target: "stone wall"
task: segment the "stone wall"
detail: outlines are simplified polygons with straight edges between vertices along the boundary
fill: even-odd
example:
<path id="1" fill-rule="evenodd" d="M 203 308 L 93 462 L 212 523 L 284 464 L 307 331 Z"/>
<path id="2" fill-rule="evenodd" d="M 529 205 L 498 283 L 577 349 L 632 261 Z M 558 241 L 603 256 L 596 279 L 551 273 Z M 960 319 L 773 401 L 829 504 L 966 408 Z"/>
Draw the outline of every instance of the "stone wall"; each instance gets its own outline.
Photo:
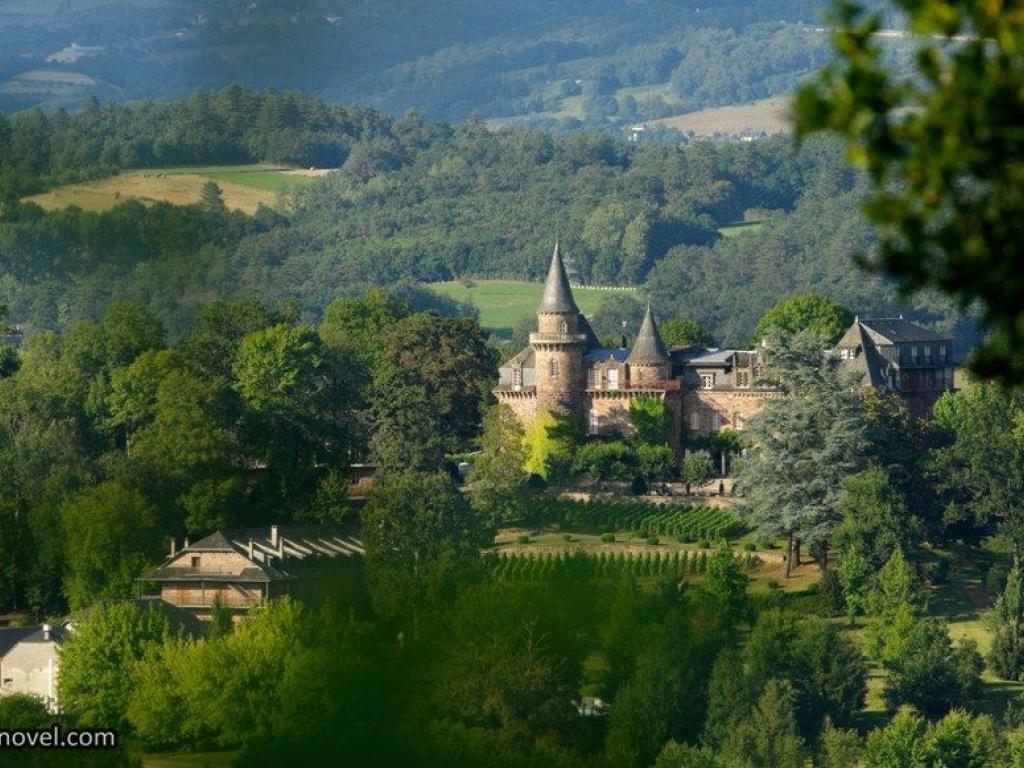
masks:
<path id="1" fill-rule="evenodd" d="M 180 556 L 170 563 L 170 567 L 193 569 L 193 558 L 199 557 L 198 571 L 239 574 L 249 564 L 245 557 L 235 552 L 195 552 L 183 551 Z"/>
<path id="2" fill-rule="evenodd" d="M 742 430 L 745 422 L 758 413 L 767 399 L 780 396 L 780 392 L 763 390 L 727 389 L 718 390 L 710 389 L 686 390 L 683 394 L 683 423 L 688 435 L 692 437 L 708 437 L 720 429 L 726 427 L 737 430 Z"/>
<path id="3" fill-rule="evenodd" d="M 166 583 L 161 586 L 161 597 L 164 601 L 182 608 L 210 607 L 218 597 L 221 604 L 230 608 L 244 608 L 264 600 L 263 586 L 259 584 L 233 586 L 221 584 L 205 584 L 188 582 L 186 583 Z"/>
<path id="4" fill-rule="evenodd" d="M 498 402 L 509 407 L 516 415 L 525 428 L 530 427 L 537 415 L 537 396 L 532 392 L 498 391 L 496 395 Z"/>
<path id="5" fill-rule="evenodd" d="M 582 404 L 582 394 L 586 385 L 585 375 L 582 358 L 582 346 L 577 344 L 555 345 L 537 344 L 535 348 L 537 412 L 563 410 L 579 414 Z M 551 373 L 551 363 L 555 363 L 555 375 Z"/>

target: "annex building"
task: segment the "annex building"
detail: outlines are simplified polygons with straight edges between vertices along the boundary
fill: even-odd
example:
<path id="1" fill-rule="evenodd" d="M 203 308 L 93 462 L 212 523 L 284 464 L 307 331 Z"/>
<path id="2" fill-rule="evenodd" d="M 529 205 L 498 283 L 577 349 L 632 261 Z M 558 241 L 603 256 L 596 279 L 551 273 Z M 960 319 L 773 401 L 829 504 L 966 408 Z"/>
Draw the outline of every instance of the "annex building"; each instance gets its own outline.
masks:
<path id="1" fill-rule="evenodd" d="M 512 409 L 523 423 L 529 425 L 541 412 L 564 411 L 585 418 L 590 436 L 627 434 L 631 427 L 628 416 L 630 404 L 635 398 L 654 397 L 663 401 L 674 421 L 672 446 L 681 450 L 684 435 L 705 438 L 724 428 L 742 430 L 747 419 L 757 413 L 767 399 L 782 396 L 778 389 L 761 384 L 758 351 L 699 347 L 667 348 L 662 338 L 650 304 L 632 344 L 613 349 L 603 346 L 574 300 L 559 246 L 555 244 L 538 311 L 537 331 L 530 334 L 529 345 L 500 366 L 495 398 Z M 927 416 L 939 394 L 953 388 L 952 340 L 901 319 L 865 320 L 857 319 L 836 347 L 841 363 L 861 372 L 864 385 L 883 388 L 905 397 L 915 415 Z"/>

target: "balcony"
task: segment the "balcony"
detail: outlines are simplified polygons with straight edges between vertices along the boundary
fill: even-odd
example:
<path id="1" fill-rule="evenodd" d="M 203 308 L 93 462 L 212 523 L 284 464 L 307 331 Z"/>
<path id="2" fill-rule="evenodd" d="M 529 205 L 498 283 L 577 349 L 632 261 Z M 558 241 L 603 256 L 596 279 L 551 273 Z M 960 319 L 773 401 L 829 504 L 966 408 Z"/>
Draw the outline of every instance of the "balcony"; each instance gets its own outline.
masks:
<path id="1" fill-rule="evenodd" d="M 531 344 L 540 343 L 556 343 L 560 344 L 573 343 L 585 344 L 586 340 L 585 334 L 553 333 L 546 333 L 534 332 L 530 334 L 529 339 Z"/>

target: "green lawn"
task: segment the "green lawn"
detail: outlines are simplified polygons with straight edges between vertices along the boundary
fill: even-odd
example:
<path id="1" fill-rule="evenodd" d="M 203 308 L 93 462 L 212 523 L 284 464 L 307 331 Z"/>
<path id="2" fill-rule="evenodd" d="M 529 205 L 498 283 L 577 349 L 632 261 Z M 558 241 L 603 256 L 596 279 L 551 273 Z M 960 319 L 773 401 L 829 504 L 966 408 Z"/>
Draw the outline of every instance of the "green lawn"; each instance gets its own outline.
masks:
<path id="1" fill-rule="evenodd" d="M 534 282 L 503 280 L 480 280 L 467 283 L 449 282 L 429 284 L 431 289 L 443 295 L 462 300 L 468 299 L 480 310 L 482 326 L 500 336 L 509 337 L 515 324 L 523 316 L 535 317 L 543 287 L 541 282 Z M 575 287 L 572 292 L 581 311 L 588 315 L 592 315 L 604 299 L 623 292 L 603 289 Z M 629 290 L 635 296 L 635 291 Z"/>
<path id="2" fill-rule="evenodd" d="M 259 165 L 192 166 L 156 169 L 150 169 L 150 173 L 163 173 L 170 176 L 196 175 L 223 183 L 229 183 L 274 192 L 286 189 L 293 189 L 307 184 L 314 180 L 314 176 L 297 173 L 290 167 L 257 164 Z"/>
<path id="3" fill-rule="evenodd" d="M 757 221 L 752 222 L 736 222 L 719 228 L 718 231 L 723 237 L 730 238 L 738 236 L 745 233 L 755 232 L 762 226 L 763 222 Z"/>

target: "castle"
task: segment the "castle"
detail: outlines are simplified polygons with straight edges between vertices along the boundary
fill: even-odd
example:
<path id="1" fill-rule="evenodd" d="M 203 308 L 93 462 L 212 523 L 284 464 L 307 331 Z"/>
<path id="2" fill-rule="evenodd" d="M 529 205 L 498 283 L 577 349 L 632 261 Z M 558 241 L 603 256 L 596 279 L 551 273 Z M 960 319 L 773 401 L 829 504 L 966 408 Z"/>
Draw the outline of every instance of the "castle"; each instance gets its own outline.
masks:
<path id="1" fill-rule="evenodd" d="M 540 412 L 563 411 L 585 418 L 590 436 L 626 434 L 631 428 L 628 416 L 632 400 L 653 397 L 663 401 L 673 421 L 673 447 L 680 449 L 684 430 L 692 437 L 707 437 L 726 426 L 741 430 L 746 419 L 758 411 L 764 399 L 780 395 L 777 390 L 755 386 L 758 369 L 757 353 L 752 351 L 697 347 L 667 349 L 649 304 L 633 344 L 615 348 L 604 347 L 575 303 L 559 247 L 555 244 L 539 308 L 537 332 L 531 333 L 528 346 L 499 367 L 499 382 L 494 393 L 499 402 L 509 406 L 524 424 L 530 424 Z"/>
<path id="2" fill-rule="evenodd" d="M 610 436 L 630 433 L 629 406 L 636 398 L 653 397 L 663 401 L 673 421 L 673 447 L 681 451 L 683 433 L 694 439 L 708 437 L 725 427 L 742 431 L 745 421 L 758 412 L 766 399 L 781 396 L 780 390 L 760 384 L 758 351 L 700 347 L 666 348 L 649 304 L 633 344 L 604 348 L 574 300 L 559 246 L 556 242 L 538 309 L 537 331 L 530 334 L 529 345 L 499 367 L 499 382 L 493 393 L 499 402 L 510 407 L 524 424 L 528 425 L 542 412 L 563 411 L 585 419 L 590 436 Z M 862 385 L 888 390 L 904 398 L 913 414 L 926 418 L 939 394 L 953 388 L 952 339 L 900 319 L 855 320 L 835 349 L 841 364 L 860 374 Z"/>

